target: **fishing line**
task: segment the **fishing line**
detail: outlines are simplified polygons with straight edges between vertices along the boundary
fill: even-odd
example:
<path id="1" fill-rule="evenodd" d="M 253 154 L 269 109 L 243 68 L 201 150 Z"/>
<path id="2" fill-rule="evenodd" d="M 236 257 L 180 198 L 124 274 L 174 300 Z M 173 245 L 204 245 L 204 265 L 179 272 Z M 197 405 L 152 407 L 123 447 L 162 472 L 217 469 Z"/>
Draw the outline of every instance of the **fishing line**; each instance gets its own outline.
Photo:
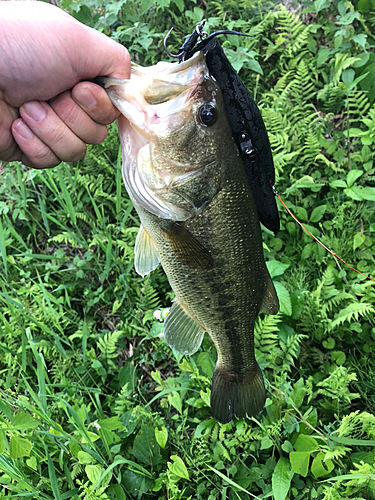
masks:
<path id="1" fill-rule="evenodd" d="M 275 189 L 274 190 L 275 196 L 276 196 L 285 208 L 287 211 L 298 224 L 317 242 L 327 251 L 335 258 L 336 258 L 348 267 L 354 271 L 362 275 L 375 283 L 375 279 L 372 278 L 356 269 L 347 263 L 334 252 L 326 246 L 306 228 L 297 218 L 287 206 L 283 201 Z"/>

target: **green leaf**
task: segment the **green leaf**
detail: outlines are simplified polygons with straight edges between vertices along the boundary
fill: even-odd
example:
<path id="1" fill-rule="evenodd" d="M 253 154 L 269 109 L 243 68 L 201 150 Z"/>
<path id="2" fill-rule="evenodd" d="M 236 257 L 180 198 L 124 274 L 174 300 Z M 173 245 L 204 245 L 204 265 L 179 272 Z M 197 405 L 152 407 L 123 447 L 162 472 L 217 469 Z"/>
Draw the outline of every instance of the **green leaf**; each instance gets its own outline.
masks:
<path id="1" fill-rule="evenodd" d="M 364 49 L 366 44 L 367 36 L 366 34 L 360 33 L 362 34 L 358 34 L 354 36 L 353 36 L 352 40 L 359 45 Z"/>
<path id="2" fill-rule="evenodd" d="M 331 182 L 329 183 L 330 187 L 334 187 L 345 188 L 347 187 L 347 185 L 345 181 L 341 179 L 338 179 Z"/>
<path id="3" fill-rule="evenodd" d="M 277 463 L 274 471 L 272 475 L 272 490 L 275 500 L 284 500 L 288 494 L 293 476 L 294 474 L 289 460 L 285 457 L 280 457 Z"/>
<path id="4" fill-rule="evenodd" d="M 326 9 L 326 8 L 330 7 L 330 2 L 327 0 L 315 0 L 314 3 L 314 8 L 316 13 L 318 13 L 322 10 Z"/>
<path id="5" fill-rule="evenodd" d="M 182 413 L 182 400 L 180 394 L 177 392 L 173 391 L 172 393 L 169 393 L 167 397 L 168 399 L 169 404 L 175 408 L 181 415 Z"/>
<path id="6" fill-rule="evenodd" d="M 201 390 L 200 392 L 200 396 L 203 401 L 207 407 L 210 407 L 210 399 L 211 393 L 210 389 L 206 388 L 206 391 Z"/>
<path id="7" fill-rule="evenodd" d="M 122 423 L 117 416 L 97 421 L 99 425 L 102 430 L 112 431 L 114 430 L 118 430 L 122 428 Z"/>
<path id="8" fill-rule="evenodd" d="M 183 461 L 180 457 L 176 455 L 173 455 L 170 457 L 174 463 L 168 462 L 168 467 L 171 472 L 180 478 L 186 479 L 189 480 L 189 475 L 186 467 Z"/>
<path id="9" fill-rule="evenodd" d="M 311 223 L 315 223 L 319 222 L 322 218 L 326 210 L 326 205 L 320 205 L 314 209 L 310 217 L 310 221 Z"/>
<path id="10" fill-rule="evenodd" d="M 95 461 L 94 457 L 90 454 L 82 450 L 78 452 L 77 457 L 80 463 L 83 464 L 90 464 L 94 462 Z"/>
<path id="11" fill-rule="evenodd" d="M 91 482 L 91 483 L 95 484 L 99 479 L 102 473 L 103 469 L 98 465 L 86 465 L 85 469 L 87 476 Z"/>
<path id="12" fill-rule="evenodd" d="M 155 438 L 160 447 L 164 449 L 166 445 L 168 438 L 168 432 L 165 427 L 162 427 L 160 431 L 157 426 L 154 431 L 155 431 Z"/>
<path id="13" fill-rule="evenodd" d="M 30 456 L 30 453 L 33 445 L 32 444 L 28 439 L 23 438 L 15 435 L 11 437 L 10 442 L 10 457 L 14 459 L 21 458 L 21 457 Z"/>
<path id="14" fill-rule="evenodd" d="M 361 190 L 359 186 L 354 186 L 350 188 L 344 189 L 344 192 L 347 196 L 356 201 L 361 201 L 363 198 L 361 194 Z"/>
<path id="15" fill-rule="evenodd" d="M 246 62 L 247 67 L 251 70 L 261 75 L 263 75 L 263 71 L 259 63 L 255 59 L 250 57 Z"/>
<path id="16" fill-rule="evenodd" d="M 348 172 L 346 180 L 348 187 L 350 188 L 353 184 L 364 172 L 361 170 L 352 170 Z"/>
<path id="17" fill-rule="evenodd" d="M 194 437 L 195 439 L 199 438 L 203 435 L 204 435 L 213 428 L 216 423 L 216 419 L 212 418 L 211 419 L 204 421 L 199 424 L 198 425 L 194 433 Z"/>
<path id="18" fill-rule="evenodd" d="M 282 275 L 289 266 L 290 268 L 290 264 L 285 264 L 279 261 L 275 260 L 271 260 L 266 262 L 266 265 L 272 279 L 273 278 Z"/>
<path id="19" fill-rule="evenodd" d="M 353 239 L 353 251 L 354 251 L 362 245 L 365 241 L 365 235 L 358 232 L 359 233 L 356 233 Z"/>
<path id="20" fill-rule="evenodd" d="M 289 396 L 292 400 L 296 407 L 299 408 L 302 404 L 306 393 L 306 389 L 304 385 L 304 380 L 302 377 L 294 384 L 293 389 Z"/>
<path id="21" fill-rule="evenodd" d="M 331 337 L 330 337 L 326 340 L 324 340 L 322 344 L 324 348 L 329 349 L 333 349 L 335 346 L 335 339 Z"/>
<path id="22" fill-rule="evenodd" d="M 292 443 L 291 445 L 290 441 L 286 440 L 281 446 L 282 450 L 286 452 L 286 453 L 290 453 L 294 451 L 293 448 Z"/>
<path id="23" fill-rule="evenodd" d="M 12 421 L 12 427 L 22 431 L 23 430 L 29 430 L 37 427 L 40 423 L 39 421 L 34 418 L 30 415 L 23 412 L 18 412 L 15 416 Z"/>
<path id="24" fill-rule="evenodd" d="M 332 351 L 331 358 L 332 362 L 334 362 L 338 365 L 341 366 L 345 363 L 346 357 L 345 353 L 341 351 L 334 351 L 333 353 Z"/>
<path id="25" fill-rule="evenodd" d="M 317 67 L 319 67 L 323 65 L 328 59 L 331 53 L 331 50 L 328 48 L 321 48 L 318 53 L 317 62 Z"/>
<path id="26" fill-rule="evenodd" d="M 173 1 L 177 6 L 181 13 L 184 11 L 184 1 L 182 0 L 173 0 Z"/>
<path id="27" fill-rule="evenodd" d="M 196 363 L 198 367 L 200 367 L 205 375 L 211 379 L 212 378 L 215 366 L 215 362 L 212 356 L 209 352 L 205 351 L 206 352 L 201 352 L 198 356 Z"/>
<path id="28" fill-rule="evenodd" d="M 141 429 L 139 434 L 135 437 L 133 447 L 133 453 L 136 458 L 142 462 L 148 465 L 156 466 L 161 461 L 160 448 L 156 440 L 155 435 L 154 428 L 150 427 L 146 425 L 142 425 Z"/>
<path id="29" fill-rule="evenodd" d="M 297 452 L 291 452 L 289 455 L 291 467 L 294 473 L 298 474 L 304 477 L 306 477 L 308 473 L 310 456 L 310 453 L 306 452 L 299 452 L 295 451 Z"/>
<path id="30" fill-rule="evenodd" d="M 361 194 L 363 198 L 364 199 L 370 201 L 375 201 L 375 188 L 373 187 L 363 187 L 361 190 Z"/>
<path id="31" fill-rule="evenodd" d="M 126 496 L 124 491 L 121 485 L 119 484 L 111 484 L 106 492 L 110 500 L 126 500 Z"/>
<path id="32" fill-rule="evenodd" d="M 358 451 L 360 452 L 351 453 L 350 458 L 353 464 L 360 464 L 362 460 L 365 464 L 373 465 L 375 461 L 375 452 L 373 451 L 368 452 L 362 451 Z"/>
<path id="33" fill-rule="evenodd" d="M 319 449 L 319 446 L 317 441 L 313 437 L 302 434 L 300 434 L 297 439 L 294 446 L 295 450 L 299 452 L 308 452 L 310 453 L 315 451 Z"/>
<path id="34" fill-rule="evenodd" d="M 307 243 L 304 247 L 301 253 L 301 258 L 305 260 L 309 258 L 313 253 L 315 249 L 315 243 Z"/>
<path id="35" fill-rule="evenodd" d="M 289 292 L 284 285 L 279 282 L 275 281 L 274 284 L 279 301 L 280 305 L 280 311 L 289 316 L 293 315 L 292 314 L 292 308 L 290 294 Z"/>
<path id="36" fill-rule="evenodd" d="M 266 450 L 272 447 L 273 446 L 273 442 L 270 438 L 270 437 L 266 435 L 262 438 L 261 443 L 260 449 L 262 450 Z"/>
<path id="37" fill-rule="evenodd" d="M 37 460 L 35 456 L 29 457 L 31 458 L 26 459 L 26 462 L 27 466 L 36 471 L 37 469 Z"/>
<path id="38" fill-rule="evenodd" d="M 371 187 L 353 186 L 351 188 L 347 189 L 344 190 L 344 193 L 351 198 L 357 201 L 367 200 L 370 201 L 375 201 L 375 188 Z"/>
<path id="39" fill-rule="evenodd" d="M 330 473 L 334 468 L 334 465 L 331 459 L 324 460 L 325 454 L 321 451 L 315 458 L 312 463 L 311 467 L 311 471 L 315 478 L 319 478 Z"/>

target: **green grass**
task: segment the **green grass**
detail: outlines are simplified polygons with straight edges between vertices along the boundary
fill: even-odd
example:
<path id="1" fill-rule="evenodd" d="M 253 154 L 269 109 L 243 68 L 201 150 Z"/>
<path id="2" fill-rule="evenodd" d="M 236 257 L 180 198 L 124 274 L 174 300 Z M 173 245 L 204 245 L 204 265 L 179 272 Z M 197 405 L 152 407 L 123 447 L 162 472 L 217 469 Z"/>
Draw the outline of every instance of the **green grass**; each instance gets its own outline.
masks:
<path id="1" fill-rule="evenodd" d="M 265 409 L 258 417 L 219 425 L 211 416 L 209 407 L 210 385 L 217 354 L 206 336 L 199 352 L 188 358 L 172 353 L 160 336 L 163 324 L 152 313 L 169 308 L 174 295 L 160 267 L 144 279 L 135 274 L 133 252 L 139 221 L 122 184 L 117 128 L 113 125 L 105 144 L 89 147 L 86 157 L 75 165 L 62 164 L 51 171 L 35 171 L 14 163 L 5 168 L 0 186 L 0 457 L 1 493 L 4 498 L 81 499 L 132 498 L 230 500 L 253 498 L 338 500 L 374 498 L 375 424 L 374 405 L 375 289 L 373 283 L 340 264 L 307 236 L 280 205 L 281 229 L 275 236 L 263 231 L 265 257 L 279 294 L 282 310 L 276 317 L 260 316 L 255 332 L 256 355 L 265 376 L 268 393 Z M 373 74 L 374 18 L 371 3 L 309 2 L 302 21 L 282 7 L 263 2 L 159 2 L 110 2 L 101 9 L 63 2 L 78 18 L 128 45 L 133 58 L 148 65 L 164 58 L 161 36 L 174 24 L 168 47 L 174 53 L 204 13 L 209 30 L 228 28 L 250 33 L 253 37 L 221 39 L 247 87 L 255 94 L 267 127 L 275 159 L 278 192 L 301 221 L 334 252 L 361 271 L 374 277 L 375 186 L 374 91 L 368 76 Z"/>

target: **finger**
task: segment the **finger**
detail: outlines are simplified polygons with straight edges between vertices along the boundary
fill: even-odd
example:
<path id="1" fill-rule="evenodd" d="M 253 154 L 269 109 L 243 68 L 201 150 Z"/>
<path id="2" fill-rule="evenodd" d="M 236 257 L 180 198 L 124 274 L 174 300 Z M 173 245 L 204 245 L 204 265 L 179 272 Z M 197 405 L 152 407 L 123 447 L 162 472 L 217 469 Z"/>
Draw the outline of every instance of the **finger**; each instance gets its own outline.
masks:
<path id="1" fill-rule="evenodd" d="M 21 106 L 20 111 L 21 117 L 25 123 L 32 131 L 35 136 L 50 149 L 53 154 L 61 160 L 71 162 L 76 161 L 82 158 L 86 151 L 86 146 L 83 141 L 72 132 L 47 103 L 38 101 L 32 101 L 26 103 Z M 36 145 L 37 141 L 32 143 Z M 29 153 L 24 152 L 29 156 Z"/>
<path id="2" fill-rule="evenodd" d="M 107 125 L 115 121 L 118 117 L 120 113 L 113 105 L 105 90 L 96 84 L 89 82 L 81 82 L 74 87 L 72 91 L 72 97 L 85 111 L 95 122 L 102 124 Z"/>
<path id="3" fill-rule="evenodd" d="M 12 123 L 17 117 L 17 113 L 15 109 L 7 105 L 4 101 L 0 100 L 0 160 L 6 161 L 10 161 L 19 160 L 21 156 L 21 153 L 15 141 L 11 132 Z"/>
<path id="4" fill-rule="evenodd" d="M 60 94 L 58 97 L 48 102 L 54 111 L 70 130 L 85 143 L 90 144 L 98 144 L 104 141 L 107 135 L 107 129 L 105 125 L 98 123 L 93 119 L 72 99 L 71 92 L 69 91 Z"/>
<path id="5" fill-rule="evenodd" d="M 18 145 L 20 150 L 19 159 L 27 166 L 35 168 L 51 168 L 58 165 L 61 161 L 51 150 L 51 149 L 39 139 L 21 118 L 14 121 L 12 125 L 12 131 L 14 138 Z"/>

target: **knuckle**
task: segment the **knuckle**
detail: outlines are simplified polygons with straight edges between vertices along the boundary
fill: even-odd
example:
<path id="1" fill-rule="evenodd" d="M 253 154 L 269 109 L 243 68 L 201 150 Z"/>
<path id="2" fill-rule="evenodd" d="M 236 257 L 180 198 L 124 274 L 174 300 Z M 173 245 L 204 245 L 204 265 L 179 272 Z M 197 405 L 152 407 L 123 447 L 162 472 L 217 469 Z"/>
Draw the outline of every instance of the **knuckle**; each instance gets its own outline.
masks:
<path id="1" fill-rule="evenodd" d="M 77 118 L 78 113 L 79 115 L 79 110 L 76 103 L 72 100 L 70 91 L 67 91 L 50 101 L 51 107 L 58 117 L 65 122 L 73 123 Z"/>
<path id="2" fill-rule="evenodd" d="M 35 154 L 29 154 L 27 155 L 30 161 L 33 165 L 37 165 L 41 168 L 46 168 L 57 165 L 60 161 L 53 153 L 51 150 L 46 147 L 42 147 L 33 153 Z M 58 163 L 55 162 L 58 161 Z"/>

